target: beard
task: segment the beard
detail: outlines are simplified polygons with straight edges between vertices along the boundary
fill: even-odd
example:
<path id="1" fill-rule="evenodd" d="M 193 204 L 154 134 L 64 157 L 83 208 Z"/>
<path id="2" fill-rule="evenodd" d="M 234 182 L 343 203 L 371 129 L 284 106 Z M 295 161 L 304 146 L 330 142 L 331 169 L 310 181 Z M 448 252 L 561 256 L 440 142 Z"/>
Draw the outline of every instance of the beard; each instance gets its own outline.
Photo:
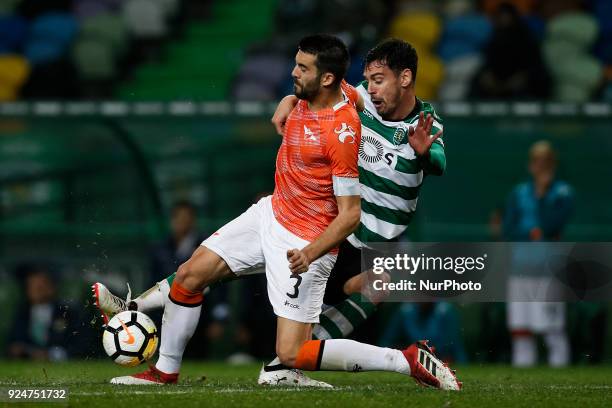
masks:
<path id="1" fill-rule="evenodd" d="M 376 110 L 380 117 L 385 120 L 392 120 L 389 118 L 393 116 L 396 110 L 399 105 L 399 98 L 385 98 L 380 105 L 376 106 Z"/>
<path id="2" fill-rule="evenodd" d="M 294 80 L 294 88 L 293 86 L 295 96 L 302 100 L 311 101 L 318 95 L 319 89 L 318 85 L 320 80 L 318 79 L 308 83 L 299 83 Z"/>

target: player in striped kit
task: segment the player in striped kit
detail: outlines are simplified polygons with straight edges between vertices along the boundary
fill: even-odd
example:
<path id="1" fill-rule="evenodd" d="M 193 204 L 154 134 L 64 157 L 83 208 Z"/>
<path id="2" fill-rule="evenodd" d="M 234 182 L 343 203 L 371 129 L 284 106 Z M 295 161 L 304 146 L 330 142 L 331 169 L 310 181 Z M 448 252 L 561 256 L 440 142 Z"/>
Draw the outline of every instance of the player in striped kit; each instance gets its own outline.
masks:
<path id="1" fill-rule="evenodd" d="M 419 189 L 425 174 L 441 174 L 445 168 L 444 150 L 440 136 L 442 127 L 431 106 L 420 101 L 414 95 L 417 59 L 415 50 L 405 42 L 394 40 L 379 45 L 367 55 L 365 75 L 368 82 L 360 84 L 356 89 L 344 84 L 343 89 L 347 98 L 361 108 L 362 132 L 368 132 L 368 143 L 360 145 L 359 154 L 360 190 L 368 190 L 361 199 L 362 211 L 360 224 L 348 242 L 342 243 L 337 263 L 325 293 L 325 304 L 341 304 L 321 315 L 321 323 L 314 328 L 315 337 L 321 340 L 343 336 L 373 313 L 376 299 L 363 298 L 358 292 L 361 288 L 360 248 L 367 242 L 394 241 L 406 228 L 415 210 Z M 324 385 L 307 379 L 297 371 L 283 365 L 278 358 L 262 369 L 259 382 L 272 385 Z M 442 388 L 458 389 L 460 385 L 445 366 L 436 359 L 437 363 L 423 367 L 435 377 L 429 381 L 418 381 Z M 164 292 L 168 283 L 160 282 L 157 288 L 135 299 L 139 310 L 147 308 L 153 298 L 158 299 L 156 292 Z M 430 349 L 424 344 L 414 345 L 412 353 L 434 359 Z M 108 304 L 108 296 L 97 293 L 95 298 L 101 303 Z M 290 98 L 283 103 L 294 106 L 298 99 Z M 104 286 L 96 286 L 96 291 L 105 291 Z M 357 369 L 364 369 L 362 365 L 356 364 Z M 322 348 L 316 348 L 323 357 Z M 348 318 L 349 324 L 340 323 Z M 339 128 L 335 131 L 341 133 L 343 129 Z M 319 368 L 308 366 L 299 368 Z"/>

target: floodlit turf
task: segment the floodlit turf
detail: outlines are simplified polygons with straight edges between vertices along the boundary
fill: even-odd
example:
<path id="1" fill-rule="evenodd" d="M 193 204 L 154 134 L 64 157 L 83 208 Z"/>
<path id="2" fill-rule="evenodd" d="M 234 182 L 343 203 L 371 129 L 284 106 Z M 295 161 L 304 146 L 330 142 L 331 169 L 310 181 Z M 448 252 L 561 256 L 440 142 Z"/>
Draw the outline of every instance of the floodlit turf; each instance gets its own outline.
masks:
<path id="1" fill-rule="evenodd" d="M 144 406 L 186 407 L 191 406 L 216 407 L 260 407 L 273 408 L 302 406 L 307 407 L 432 407 L 560 407 L 612 407 L 612 367 L 581 367 L 556 370 L 545 368 L 520 370 L 502 366 L 472 366 L 459 368 L 459 377 L 464 383 L 464 390 L 458 393 L 419 388 L 411 379 L 398 374 L 378 373 L 315 373 L 313 377 L 332 383 L 337 387 L 332 390 L 277 388 L 264 388 L 255 384 L 260 365 L 235 366 L 219 363 L 206 363 L 190 362 L 185 364 L 179 386 L 113 386 L 107 383 L 111 377 L 136 372 L 104 361 L 51 364 L 0 361 L 0 389 L 15 387 L 65 387 L 69 389 L 69 406 L 102 407 L 106 408 Z"/>

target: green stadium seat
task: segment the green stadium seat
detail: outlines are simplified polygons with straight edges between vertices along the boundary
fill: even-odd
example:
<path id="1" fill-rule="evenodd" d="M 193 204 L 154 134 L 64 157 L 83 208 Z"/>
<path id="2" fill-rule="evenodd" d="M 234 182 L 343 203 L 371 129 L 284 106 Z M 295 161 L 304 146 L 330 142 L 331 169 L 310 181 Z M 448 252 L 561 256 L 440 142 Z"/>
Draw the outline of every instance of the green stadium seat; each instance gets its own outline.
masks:
<path id="1" fill-rule="evenodd" d="M 581 49 L 585 49 L 593 45 L 598 35 L 599 30 L 596 19 L 588 13 L 566 13 L 554 18 L 549 21 L 547 29 L 547 38 L 564 40 L 572 44 Z"/>
<path id="2" fill-rule="evenodd" d="M 122 18 L 119 15 L 107 13 L 109 14 L 102 14 L 86 19 L 81 22 L 80 34 L 80 38 L 89 38 L 110 43 L 116 51 L 116 55 L 121 55 L 126 51 L 128 43 L 128 33 L 127 28 Z"/>
<path id="3" fill-rule="evenodd" d="M 9 14 L 13 12 L 18 4 L 22 1 L 20 0 L 4 0 L 0 1 L 0 14 Z"/>
<path id="4" fill-rule="evenodd" d="M 116 51 L 111 43 L 88 38 L 82 38 L 77 41 L 73 49 L 73 61 L 82 79 L 87 80 L 101 80 L 112 79 L 117 75 L 116 58 Z"/>

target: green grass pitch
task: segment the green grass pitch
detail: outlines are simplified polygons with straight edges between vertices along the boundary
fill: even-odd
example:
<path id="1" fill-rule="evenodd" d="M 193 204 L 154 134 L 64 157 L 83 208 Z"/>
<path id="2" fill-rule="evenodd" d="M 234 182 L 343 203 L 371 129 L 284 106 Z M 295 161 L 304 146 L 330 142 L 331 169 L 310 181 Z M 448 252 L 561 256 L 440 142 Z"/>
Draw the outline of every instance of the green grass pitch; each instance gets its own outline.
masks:
<path id="1" fill-rule="evenodd" d="M 264 407 L 269 408 L 292 407 L 416 407 L 561 407 L 612 407 L 612 366 L 595 367 L 515 369 L 504 366 L 474 366 L 459 367 L 458 374 L 465 386 L 462 392 L 443 392 L 417 386 L 412 379 L 398 374 L 382 373 L 313 373 L 312 377 L 332 383 L 337 388 L 330 390 L 280 388 L 266 388 L 256 385 L 260 365 L 232 366 L 221 363 L 186 362 L 178 386 L 115 386 L 108 384 L 108 379 L 114 376 L 132 373 L 139 369 L 125 369 L 107 361 L 92 361 L 61 363 L 33 363 L 0 361 L 0 389 L 15 387 L 65 387 L 69 389 L 68 405 L 106 408 L 142 406 L 187 407 Z M 15 406 L 1 401 L 0 406 Z"/>

